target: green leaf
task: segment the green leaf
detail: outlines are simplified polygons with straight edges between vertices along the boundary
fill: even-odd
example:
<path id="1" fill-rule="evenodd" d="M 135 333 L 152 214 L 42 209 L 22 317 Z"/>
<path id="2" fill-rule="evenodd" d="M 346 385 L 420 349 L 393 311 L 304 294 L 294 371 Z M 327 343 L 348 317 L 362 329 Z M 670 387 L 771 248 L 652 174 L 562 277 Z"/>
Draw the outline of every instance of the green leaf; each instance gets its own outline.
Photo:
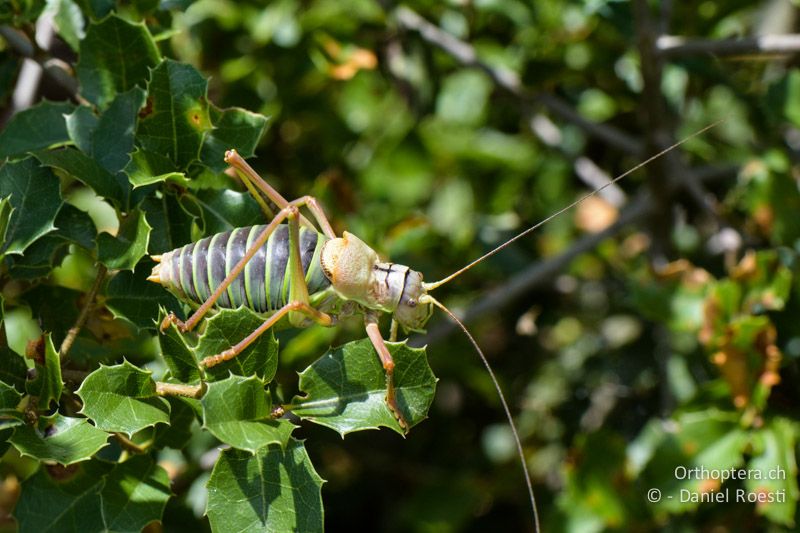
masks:
<path id="1" fill-rule="evenodd" d="M 178 248 L 192 241 L 192 228 L 195 217 L 185 210 L 176 196 L 164 190 L 159 198 L 152 194 L 144 199 L 140 207 L 146 214 L 148 222 L 152 227 L 148 251 L 151 255 L 164 253 Z"/>
<path id="2" fill-rule="evenodd" d="M 213 128 L 206 137 L 202 148 L 201 159 L 213 172 L 222 172 L 228 166 L 224 161 L 224 153 L 230 149 L 236 149 L 242 157 L 246 158 L 252 156 L 259 140 L 265 131 L 268 120 L 265 116 L 239 108 L 220 109 L 212 105 L 209 110 Z"/>
<path id="3" fill-rule="evenodd" d="M 51 467 L 43 467 L 35 474 L 22 483 L 20 496 L 13 513 L 19 525 L 19 533 L 38 533 L 46 531 L 107 531 L 103 518 L 101 492 L 104 482 L 103 475 L 111 469 L 111 465 L 97 461 L 90 461 L 69 468 Z M 44 507 L 48 512 L 42 512 Z"/>
<path id="4" fill-rule="evenodd" d="M 84 20 L 80 9 L 76 3 L 71 0 L 47 0 L 48 10 L 52 13 L 54 23 L 59 35 L 74 51 L 78 50 L 80 41 L 84 36 Z"/>
<path id="5" fill-rule="evenodd" d="M 21 161 L 5 164 L 0 170 L 0 197 L 10 197 L 10 202 L 14 209 L 11 215 L 5 242 L 5 254 L 21 254 L 35 240 L 55 229 L 54 221 L 62 203 L 58 178 L 48 169 L 39 166 L 35 159 L 29 158 Z"/>
<path id="6" fill-rule="evenodd" d="M 133 272 L 125 271 L 119 272 L 110 280 L 106 289 L 106 306 L 116 318 L 124 319 L 139 328 L 152 330 L 156 327 L 153 321 L 158 317 L 159 307 L 165 307 L 171 309 L 177 309 L 179 304 L 175 297 L 158 285 L 146 280 L 152 269 L 153 263 L 149 261 L 142 261 Z"/>
<path id="7" fill-rule="evenodd" d="M 228 449 L 223 452 L 215 465 L 208 483 L 208 500 L 206 513 L 214 531 L 269 531 L 318 532 L 323 530 L 323 512 L 321 494 L 322 480 L 313 467 L 302 442 L 292 439 L 285 450 L 276 445 L 262 448 L 254 455 L 235 449 Z"/>
<path id="8" fill-rule="evenodd" d="M 109 107 L 101 116 L 92 137 L 92 149 L 91 154 L 101 166 L 113 174 L 123 170 L 130 160 L 130 154 L 134 149 L 134 137 L 139 111 L 145 102 L 146 93 L 141 87 L 134 87 L 128 91 L 117 95 Z"/>
<path id="9" fill-rule="evenodd" d="M 10 201 L 10 196 L 0 199 L 0 250 L 4 250 L 5 248 L 7 230 L 10 224 L 13 207 Z M 0 258 L 1 260 L 4 254 L 0 251 Z"/>
<path id="10" fill-rule="evenodd" d="M 193 349 L 188 346 L 183 335 L 179 332 L 175 324 L 170 324 L 170 327 L 158 337 L 162 355 L 172 377 L 180 382 L 192 384 L 199 383 L 201 376 L 199 366 L 196 358 Z M 158 315 L 159 325 L 166 315 L 166 312 L 162 307 Z"/>
<path id="11" fill-rule="evenodd" d="M 43 165 L 59 169 L 90 187 L 100 196 L 112 200 L 119 206 L 125 206 L 127 202 L 128 184 L 103 168 L 96 160 L 80 151 L 73 148 L 68 147 L 60 150 L 38 151 L 34 155 Z"/>
<path id="12" fill-rule="evenodd" d="M 151 228 L 142 212 L 136 209 L 121 220 L 118 235 L 114 237 L 106 233 L 102 233 L 97 237 L 98 253 L 98 259 L 110 269 L 127 270 L 133 270 L 141 258 L 146 255 Z"/>
<path id="13" fill-rule="evenodd" d="M 13 386 L 2 381 L 0 381 L 0 409 L 12 409 L 16 408 L 22 396 Z"/>
<path id="14" fill-rule="evenodd" d="M 174 396 L 169 396 L 165 398 L 170 405 L 170 422 L 168 426 L 163 424 L 156 426 L 155 433 L 153 439 L 153 446 L 157 449 L 168 447 L 178 450 L 184 448 L 194 434 L 193 429 L 193 425 L 197 419 L 199 409 L 199 403 L 197 400 Z"/>
<path id="15" fill-rule="evenodd" d="M 156 387 L 150 372 L 139 369 L 125 360 L 121 365 L 109 366 L 101 365 L 98 369 L 87 376 L 76 393 L 84 403 L 81 412 L 94 421 L 97 428 L 112 432 L 122 432 L 130 435 L 144 428 L 161 423 L 169 423 L 169 403 L 156 395 Z"/>
<path id="16" fill-rule="evenodd" d="M 264 318 L 249 309 L 243 307 L 235 310 L 222 309 L 209 319 L 196 347 L 196 356 L 198 360 L 218 354 L 236 344 L 264 323 Z M 274 378 L 278 362 L 278 344 L 272 331 L 267 331 L 235 358 L 207 369 L 205 374 L 214 379 L 224 379 L 231 373 L 243 376 L 257 375 L 264 383 L 269 383 Z"/>
<path id="17" fill-rule="evenodd" d="M 797 427 L 794 422 L 784 418 L 775 418 L 765 427 L 755 432 L 754 438 L 756 444 L 753 456 L 748 465 L 748 471 L 753 473 L 744 483 L 749 493 L 757 495 L 762 494 L 768 498 L 773 498 L 757 505 L 756 511 L 773 522 L 782 524 L 788 527 L 794 526 L 797 503 L 800 494 L 797 478 L 798 471 L 795 453 L 797 442 Z"/>
<path id="18" fill-rule="evenodd" d="M 247 378 L 231 375 L 229 378 L 208 384 L 208 389 L 201 400 L 203 411 L 203 427 L 220 440 L 238 449 L 253 453 L 269 444 L 275 443 L 285 447 L 295 426 L 287 420 L 271 420 L 271 401 L 262 381 L 253 376 Z"/>
<path id="19" fill-rule="evenodd" d="M 88 250 L 93 250 L 95 245 L 96 229 L 92 220 L 85 212 L 78 209 L 70 204 L 63 203 L 55 220 L 56 229 L 32 243 L 21 256 L 10 256 L 9 261 L 9 269 L 12 276 L 17 279 L 25 278 L 29 279 L 48 275 L 54 266 L 59 265 L 67 253 L 70 244 L 77 244 Z"/>
<path id="20" fill-rule="evenodd" d="M 196 195 L 197 203 L 201 206 L 204 225 L 203 232 L 207 235 L 211 235 L 229 230 L 238 227 L 243 227 L 263 223 L 263 215 L 257 203 L 249 193 L 230 190 L 217 191 L 213 190 L 202 190 Z"/>
<path id="21" fill-rule="evenodd" d="M 150 68 L 158 64 L 160 57 L 157 47 L 144 24 L 138 24 L 127 21 L 113 14 L 99 23 L 92 23 L 88 29 L 85 38 L 81 41 L 77 73 L 83 97 L 104 109 L 118 94 L 138 86 L 144 89 L 150 76 Z"/>
<path id="22" fill-rule="evenodd" d="M 13 386 L 19 391 L 25 391 L 25 386 L 26 374 L 28 369 L 23 358 L 8 347 L 6 341 L 5 334 L 3 331 L 0 335 L 0 381 L 4 382 Z"/>
<path id="23" fill-rule="evenodd" d="M 132 186 L 136 188 L 161 182 L 168 181 L 184 186 L 190 183 L 184 174 L 175 171 L 175 165 L 166 157 L 158 153 L 147 151 L 138 148 L 131 155 L 131 159 L 124 170 Z"/>
<path id="24" fill-rule="evenodd" d="M 63 465 L 68 465 L 89 459 L 99 450 L 105 446 L 109 435 L 105 432 L 89 424 L 86 419 L 69 417 L 57 413 L 50 417 L 40 417 L 36 427 L 30 426 L 23 426 L 16 429 L 10 441 L 20 453 L 41 461 L 53 461 Z"/>
<path id="25" fill-rule="evenodd" d="M 53 345 L 51 334 L 47 333 L 44 337 L 44 365 L 36 363 L 36 377 L 26 384 L 26 389 L 29 394 L 38 397 L 39 407 L 47 411 L 51 402 L 59 402 L 63 387 L 61 369 L 59 356 Z"/>
<path id="26" fill-rule="evenodd" d="M 89 106 L 82 105 L 75 108 L 71 114 L 65 116 L 67 130 L 70 138 L 75 145 L 84 153 L 91 155 L 93 150 L 92 143 L 93 136 L 99 122 L 99 118 Z"/>
<path id="27" fill-rule="evenodd" d="M 211 127 L 206 96 L 207 82 L 193 66 L 166 59 L 153 70 L 148 89 L 149 94 L 146 108 L 142 111 L 137 134 L 138 141 L 145 150 L 165 155 L 181 170 L 187 168 L 189 164 L 198 159 L 205 134 Z"/>
<path id="28" fill-rule="evenodd" d="M 105 483 L 102 489 L 102 514 L 105 525 L 103 531 L 132 532 L 140 532 L 148 523 L 160 520 L 167 502 L 171 495 L 170 482 L 165 470 L 159 466 L 148 455 L 137 455 L 118 465 L 105 477 Z"/>
<path id="29" fill-rule="evenodd" d="M 350 432 L 386 426 L 403 435 L 402 430 L 385 402 L 386 389 L 385 372 L 369 339 L 362 339 L 331 350 L 300 374 L 299 389 L 306 393 L 305 397 L 294 397 L 292 412 L 302 418 L 333 429 L 343 436 Z M 424 349 L 409 348 L 405 343 L 386 343 L 395 361 L 395 384 L 398 404 L 409 426 L 413 427 L 425 418 L 434 396 L 436 379 L 428 365 Z"/>
<path id="30" fill-rule="evenodd" d="M 38 472 L 23 483 L 20 497 L 14 512 L 21 532 L 64 531 L 96 531 L 139 532 L 150 522 L 160 520 L 171 493 L 167 473 L 146 455 L 138 455 L 123 463 L 114 465 L 96 460 L 67 468 L 53 467 L 40 468 Z"/>
<path id="31" fill-rule="evenodd" d="M 74 110 L 75 106 L 70 103 L 45 101 L 37 105 L 22 111 L 13 116 L 2 131 L 0 131 L 0 158 L 24 156 L 27 152 L 48 148 L 69 142 L 70 138 L 67 132 L 65 116 Z"/>

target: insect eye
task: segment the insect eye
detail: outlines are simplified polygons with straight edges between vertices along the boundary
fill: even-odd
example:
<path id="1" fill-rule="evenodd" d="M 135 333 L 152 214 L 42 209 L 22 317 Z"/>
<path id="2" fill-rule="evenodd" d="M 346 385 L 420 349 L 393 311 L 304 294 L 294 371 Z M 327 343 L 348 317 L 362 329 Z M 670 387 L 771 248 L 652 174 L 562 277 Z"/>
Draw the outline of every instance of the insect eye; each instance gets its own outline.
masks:
<path id="1" fill-rule="evenodd" d="M 417 301 L 413 299 L 409 298 L 406 302 L 406 305 L 410 307 L 416 307 L 417 303 Z"/>

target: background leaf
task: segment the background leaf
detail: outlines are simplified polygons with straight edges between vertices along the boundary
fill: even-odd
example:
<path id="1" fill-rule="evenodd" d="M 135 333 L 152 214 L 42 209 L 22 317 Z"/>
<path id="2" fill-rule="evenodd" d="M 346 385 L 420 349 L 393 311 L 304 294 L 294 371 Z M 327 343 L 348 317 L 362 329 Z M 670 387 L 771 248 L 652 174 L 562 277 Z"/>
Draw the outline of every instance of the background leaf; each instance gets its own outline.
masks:
<path id="1" fill-rule="evenodd" d="M 62 102 L 51 102 L 45 101 L 35 106 L 17 113 L 0 132 L 0 160 L 9 157 L 22 157 L 29 152 L 64 144 L 69 141 L 64 115 L 70 114 L 75 108 L 73 104 Z"/>

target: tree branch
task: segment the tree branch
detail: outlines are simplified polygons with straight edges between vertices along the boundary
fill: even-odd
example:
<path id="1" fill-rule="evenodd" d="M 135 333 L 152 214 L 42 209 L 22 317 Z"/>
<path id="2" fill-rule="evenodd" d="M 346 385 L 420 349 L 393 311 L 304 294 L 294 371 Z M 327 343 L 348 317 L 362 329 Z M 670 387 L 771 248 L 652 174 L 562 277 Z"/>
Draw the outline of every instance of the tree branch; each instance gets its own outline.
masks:
<path id="1" fill-rule="evenodd" d="M 586 235 L 575 241 L 569 249 L 557 256 L 539 262 L 513 276 L 508 282 L 490 291 L 464 313 L 457 313 L 464 323 L 469 323 L 480 317 L 497 311 L 534 289 L 548 282 L 561 272 L 578 256 L 595 248 L 603 241 L 616 235 L 632 223 L 640 221 L 651 212 L 653 205 L 652 198 L 648 195 L 641 195 L 623 210 L 616 222 L 601 232 Z M 414 347 L 434 343 L 443 339 L 458 328 L 453 322 L 445 321 L 439 323 L 425 335 L 413 337 L 410 342 Z"/>
<path id="2" fill-rule="evenodd" d="M 505 68 L 492 66 L 480 60 L 474 48 L 468 43 L 462 41 L 426 20 L 408 7 L 400 6 L 394 10 L 393 15 L 400 28 L 417 32 L 423 39 L 446 53 L 463 65 L 476 67 L 487 73 L 496 85 L 528 105 L 539 104 L 555 115 L 578 126 L 591 136 L 627 153 L 642 156 L 642 145 L 638 140 L 624 132 L 610 126 L 589 121 L 571 108 L 567 103 L 552 95 L 543 93 L 530 93 L 522 84 L 516 73 Z"/>
<path id="3" fill-rule="evenodd" d="M 800 34 L 788 34 L 784 35 L 766 35 L 762 36 L 720 40 L 692 39 L 670 35 L 662 35 L 656 41 L 655 45 L 658 52 L 662 57 L 669 58 L 702 54 L 720 56 L 745 55 L 794 54 L 800 52 Z"/>

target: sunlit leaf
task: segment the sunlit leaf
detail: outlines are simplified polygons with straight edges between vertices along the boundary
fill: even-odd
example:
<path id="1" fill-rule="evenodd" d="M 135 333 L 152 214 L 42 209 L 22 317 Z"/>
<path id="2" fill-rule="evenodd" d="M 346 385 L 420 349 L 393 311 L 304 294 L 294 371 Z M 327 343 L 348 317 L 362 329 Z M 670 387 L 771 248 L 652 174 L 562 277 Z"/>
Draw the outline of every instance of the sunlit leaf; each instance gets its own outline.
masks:
<path id="1" fill-rule="evenodd" d="M 253 376 L 247 378 L 231 375 L 229 378 L 208 384 L 208 389 L 201 401 L 203 409 L 203 427 L 220 440 L 238 449 L 255 453 L 261 448 L 274 443 L 285 447 L 295 426 L 287 420 L 274 420 L 270 418 L 271 410 L 271 401 L 262 381 Z"/>
<path id="2" fill-rule="evenodd" d="M 386 382 L 384 370 L 369 339 L 362 339 L 332 350 L 301 373 L 299 387 L 306 395 L 294 398 L 292 412 L 302 418 L 331 428 L 343 435 L 353 431 L 376 429 L 380 426 L 388 427 L 399 433 L 404 433 L 386 403 Z M 424 349 L 409 348 L 405 343 L 386 343 L 395 361 L 395 384 L 398 404 L 409 426 L 413 427 L 426 417 L 434 395 L 436 379 L 428 365 Z"/>
<path id="3" fill-rule="evenodd" d="M 144 88 L 150 76 L 150 68 L 155 67 L 160 58 L 156 45 L 144 24 L 138 24 L 127 21 L 115 14 L 97 23 L 92 23 L 87 30 L 85 39 L 81 41 L 77 73 L 83 96 L 103 109 L 115 98 L 116 94 L 129 90 L 136 86 Z"/>
<path id="4" fill-rule="evenodd" d="M 89 424 L 85 418 L 67 417 L 57 413 L 50 417 L 40 417 L 36 426 L 23 426 L 17 427 L 10 441 L 20 453 L 42 461 L 52 461 L 64 465 L 68 465 L 89 459 L 98 451 L 105 446 L 109 434 Z"/>
<path id="5" fill-rule="evenodd" d="M 127 271 L 118 272 L 109 282 L 106 291 L 106 306 L 115 317 L 128 321 L 141 329 L 155 329 L 154 320 L 158 317 L 159 305 L 171 309 L 177 309 L 179 305 L 175 297 L 156 284 L 146 280 L 152 269 L 153 263 L 149 261 L 142 261 L 133 272 Z"/>
<path id="6" fill-rule="evenodd" d="M 161 423 L 169 423 L 169 403 L 156 395 L 156 386 L 149 372 L 140 369 L 125 360 L 121 365 L 109 366 L 102 365 L 85 379 L 76 393 L 84 403 L 81 412 L 90 418 L 98 428 L 112 432 L 121 432 L 131 435 L 137 431 Z"/>
<path id="7" fill-rule="evenodd" d="M 149 523 L 161 519 L 164 509 L 171 494 L 170 483 L 166 471 L 154 462 L 152 458 L 146 455 L 137 455 L 124 462 L 115 466 L 113 470 L 105 476 L 105 482 L 102 489 L 102 514 L 106 531 L 126 531 L 135 532 L 140 531 Z"/>
<path id="8" fill-rule="evenodd" d="M 206 511 L 213 529 L 231 531 L 275 531 L 318 532 L 323 530 L 323 513 L 320 489 L 323 481 L 314 469 L 301 441 L 292 439 L 285 449 L 275 444 L 261 448 L 254 454 L 234 449 L 225 450 L 215 465 L 208 483 L 208 502 Z"/>
<path id="9" fill-rule="evenodd" d="M 196 347 L 196 355 L 199 360 L 218 354 L 232 347 L 264 323 L 265 319 L 245 307 L 236 310 L 222 309 L 209 319 Z M 267 331 L 233 359 L 206 369 L 207 375 L 214 379 L 224 379 L 231 373 L 243 376 L 257 375 L 265 383 L 271 382 L 276 372 L 278 361 L 278 344 L 272 332 Z"/>
<path id="10" fill-rule="evenodd" d="M 163 60 L 152 72 L 152 77 L 148 85 L 149 96 L 145 108 L 140 114 L 139 126 L 137 132 L 137 140 L 145 150 L 165 155 L 181 170 L 187 168 L 189 164 L 198 159 L 205 134 L 211 127 L 206 95 L 207 82 L 194 67 L 170 60 Z"/>

